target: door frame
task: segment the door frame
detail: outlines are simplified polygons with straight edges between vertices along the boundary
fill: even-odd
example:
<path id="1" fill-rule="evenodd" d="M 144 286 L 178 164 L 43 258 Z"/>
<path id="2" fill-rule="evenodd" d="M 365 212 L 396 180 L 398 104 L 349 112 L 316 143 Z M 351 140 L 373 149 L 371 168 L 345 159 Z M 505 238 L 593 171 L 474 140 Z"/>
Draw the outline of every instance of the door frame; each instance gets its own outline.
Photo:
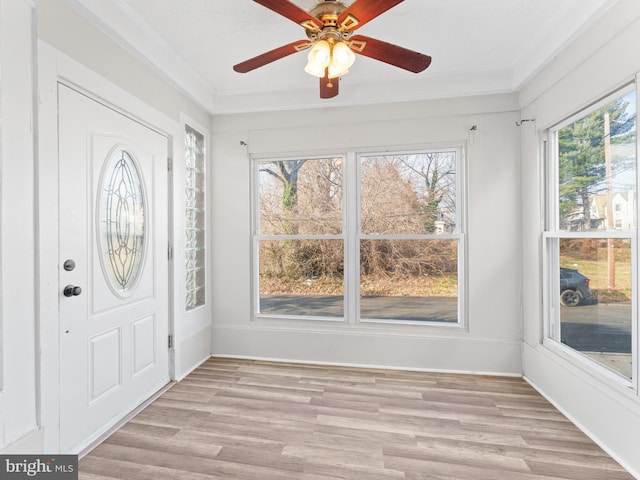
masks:
<path id="1" fill-rule="evenodd" d="M 58 146 L 58 83 L 62 83 L 133 119 L 167 137 L 170 159 L 179 158 L 181 142 L 181 124 L 143 102 L 133 95 L 39 39 L 38 44 L 38 91 L 36 96 L 41 101 L 37 110 L 36 167 L 36 227 L 37 231 L 36 260 L 38 281 L 36 285 L 37 341 L 36 385 L 38 410 L 37 419 L 43 434 L 43 451 L 53 453 L 60 452 L 60 375 L 59 371 L 60 361 L 59 272 L 59 219 L 58 204 L 59 192 L 58 177 L 59 169 Z M 171 335 L 175 333 L 175 318 L 174 311 L 175 299 L 173 259 L 168 260 L 168 328 Z M 168 237 L 171 245 L 175 244 L 175 233 L 171 227 L 174 215 L 173 176 L 169 170 L 168 179 Z M 168 375 L 170 380 L 175 380 L 175 348 L 170 348 L 169 353 Z"/>

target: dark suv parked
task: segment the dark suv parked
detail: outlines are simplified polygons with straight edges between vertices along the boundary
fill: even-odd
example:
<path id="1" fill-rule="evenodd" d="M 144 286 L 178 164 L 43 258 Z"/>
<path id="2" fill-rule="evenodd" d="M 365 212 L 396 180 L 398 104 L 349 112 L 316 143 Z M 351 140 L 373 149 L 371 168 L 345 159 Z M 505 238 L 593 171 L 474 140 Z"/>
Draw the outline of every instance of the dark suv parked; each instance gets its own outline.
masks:
<path id="1" fill-rule="evenodd" d="M 560 298 L 562 305 L 573 307 L 578 305 L 583 301 L 591 297 L 591 292 L 589 286 L 590 279 L 580 273 L 576 269 L 560 268 Z"/>

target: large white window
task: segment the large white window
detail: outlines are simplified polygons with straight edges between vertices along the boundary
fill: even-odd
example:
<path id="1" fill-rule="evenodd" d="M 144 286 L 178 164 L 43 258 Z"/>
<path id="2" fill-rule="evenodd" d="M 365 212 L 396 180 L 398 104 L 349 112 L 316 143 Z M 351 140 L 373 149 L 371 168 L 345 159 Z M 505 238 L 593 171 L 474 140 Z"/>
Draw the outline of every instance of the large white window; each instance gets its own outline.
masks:
<path id="1" fill-rule="evenodd" d="M 635 85 L 630 85 L 550 129 L 548 136 L 547 225 L 545 234 L 547 327 L 545 337 L 589 365 L 629 386 L 637 385 L 635 370 L 637 323 L 637 181 L 636 92 Z"/>
<path id="2" fill-rule="evenodd" d="M 351 152 L 338 156 L 300 158 L 256 159 L 254 166 L 255 181 L 254 230 L 255 312 L 260 317 L 282 317 L 371 322 L 461 324 L 460 291 L 463 284 L 462 173 L 462 147 L 404 153 L 366 154 Z"/>

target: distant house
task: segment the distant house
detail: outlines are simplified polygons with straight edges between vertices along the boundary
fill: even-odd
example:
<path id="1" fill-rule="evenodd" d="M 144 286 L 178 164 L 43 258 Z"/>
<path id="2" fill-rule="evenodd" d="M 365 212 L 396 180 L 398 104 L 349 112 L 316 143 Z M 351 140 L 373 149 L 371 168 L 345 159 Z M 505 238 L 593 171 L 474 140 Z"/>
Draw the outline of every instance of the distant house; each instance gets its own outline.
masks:
<path id="1" fill-rule="evenodd" d="M 635 200 L 635 192 L 633 191 L 615 193 L 612 199 L 612 222 L 609 229 L 624 230 L 633 229 L 635 226 L 635 210 L 634 206 Z M 597 195 L 592 197 L 590 209 L 591 225 L 591 229 L 600 230 L 608 230 L 607 200 L 606 195 Z"/>

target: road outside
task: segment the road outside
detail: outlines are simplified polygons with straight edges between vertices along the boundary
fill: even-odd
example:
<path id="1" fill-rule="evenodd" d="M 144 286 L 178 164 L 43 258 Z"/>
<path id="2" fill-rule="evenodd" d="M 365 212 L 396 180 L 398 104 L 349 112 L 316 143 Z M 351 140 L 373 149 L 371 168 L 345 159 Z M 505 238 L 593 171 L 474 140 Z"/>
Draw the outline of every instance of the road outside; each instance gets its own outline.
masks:
<path id="1" fill-rule="evenodd" d="M 573 307 L 561 307 L 562 335 L 562 341 L 579 350 L 589 350 L 620 353 L 631 353 L 631 306 L 627 304 L 598 304 Z"/>
<path id="2" fill-rule="evenodd" d="M 613 303 L 611 304 L 600 304 L 582 305 L 575 307 L 561 307 L 561 341 L 565 344 L 626 377 L 631 379 L 631 307 L 629 303 Z"/>
<path id="3" fill-rule="evenodd" d="M 457 297 L 399 297 L 377 296 L 366 296 L 361 298 L 361 316 L 365 319 L 390 319 L 414 321 L 424 321 L 457 322 Z M 261 296 L 260 308 L 262 314 L 274 314 L 300 316 L 317 316 L 344 317 L 344 302 L 342 296 L 307 296 L 285 295 Z"/>

